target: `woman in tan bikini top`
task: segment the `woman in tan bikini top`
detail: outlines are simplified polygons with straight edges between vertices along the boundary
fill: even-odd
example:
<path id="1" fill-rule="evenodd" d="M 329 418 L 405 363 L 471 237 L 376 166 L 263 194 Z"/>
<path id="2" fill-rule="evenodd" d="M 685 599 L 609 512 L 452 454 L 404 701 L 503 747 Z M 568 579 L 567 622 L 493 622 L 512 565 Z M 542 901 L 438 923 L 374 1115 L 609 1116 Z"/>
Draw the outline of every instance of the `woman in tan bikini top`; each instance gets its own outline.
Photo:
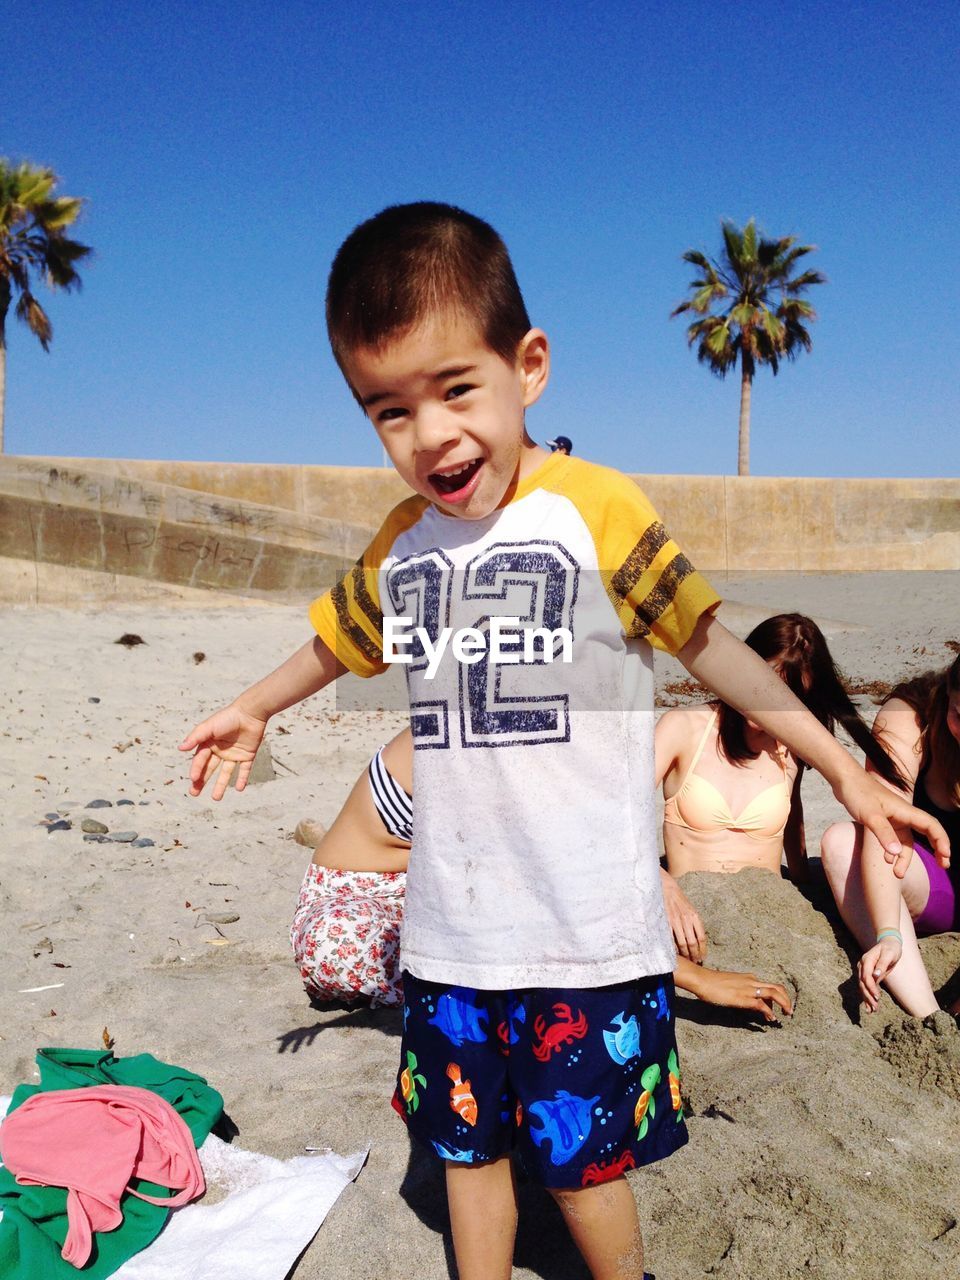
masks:
<path id="1" fill-rule="evenodd" d="M 785 830 L 791 814 L 792 786 L 799 772 L 796 760 L 778 743 L 748 723 L 747 742 L 759 752 L 749 768 L 732 764 L 724 755 L 718 727 L 721 708 L 708 706 L 671 713 L 684 723 L 670 728 L 670 734 L 687 736 L 697 720 L 705 722 L 695 749 L 678 788 L 666 797 L 664 808 L 664 839 L 670 870 L 677 876 L 695 870 L 735 872 L 748 865 L 779 871 L 785 844 Z M 707 760 L 696 770 L 707 747 Z"/>
<path id="2" fill-rule="evenodd" d="M 725 704 L 710 703 L 668 710 L 656 726 L 656 778 L 664 793 L 663 836 L 667 867 L 662 877 L 666 906 L 680 952 L 692 959 L 703 959 L 706 941 L 701 921 L 676 884 L 676 878 L 693 871 L 733 873 L 751 866 L 779 873 L 785 858 L 788 876 L 798 882 L 805 877 L 806 850 L 800 788 L 804 765 L 759 727 Z M 832 732 L 840 724 L 885 777 L 893 768 L 845 692 L 825 639 L 815 621 L 801 614 L 783 614 L 766 619 L 749 634 L 745 642 L 772 666 L 809 710 Z"/>

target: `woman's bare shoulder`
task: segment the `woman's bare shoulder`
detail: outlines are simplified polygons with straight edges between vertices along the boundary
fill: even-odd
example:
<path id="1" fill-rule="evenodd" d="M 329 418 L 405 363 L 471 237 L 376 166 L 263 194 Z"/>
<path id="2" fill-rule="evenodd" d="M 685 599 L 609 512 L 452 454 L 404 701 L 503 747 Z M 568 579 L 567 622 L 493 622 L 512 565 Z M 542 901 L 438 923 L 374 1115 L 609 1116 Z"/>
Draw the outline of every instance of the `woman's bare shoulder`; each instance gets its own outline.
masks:
<path id="1" fill-rule="evenodd" d="M 887 700 L 877 711 L 872 730 L 874 736 L 892 758 L 903 776 L 909 780 L 915 780 L 919 771 L 923 728 L 915 708 L 903 699 L 894 697 Z"/>
<path id="2" fill-rule="evenodd" d="M 901 698 L 893 697 L 884 702 L 878 710 L 874 721 L 873 730 L 875 736 L 887 736 L 896 738 L 904 742 L 916 743 L 922 733 L 922 726 L 915 708 L 909 703 Z"/>
<path id="3" fill-rule="evenodd" d="M 663 726 L 665 731 L 671 734 L 686 735 L 703 730 L 716 711 L 716 704 L 705 702 L 669 708 L 662 713 L 657 722 L 658 731 Z"/>

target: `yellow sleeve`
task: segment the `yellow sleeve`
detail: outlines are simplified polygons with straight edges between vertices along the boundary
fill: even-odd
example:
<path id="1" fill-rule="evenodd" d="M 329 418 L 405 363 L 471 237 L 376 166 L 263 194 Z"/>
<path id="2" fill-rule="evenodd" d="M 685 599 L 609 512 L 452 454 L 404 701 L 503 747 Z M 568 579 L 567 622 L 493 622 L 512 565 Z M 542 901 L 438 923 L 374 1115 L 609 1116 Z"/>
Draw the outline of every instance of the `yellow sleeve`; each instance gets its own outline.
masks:
<path id="1" fill-rule="evenodd" d="M 592 493 L 592 501 L 577 504 L 594 537 L 601 573 L 610 599 L 627 637 L 643 637 L 657 647 L 675 654 L 688 642 L 702 614 L 717 608 L 721 599 L 670 537 L 646 495 L 629 477 L 606 469 L 593 467 L 575 482 Z"/>
<path id="2" fill-rule="evenodd" d="M 379 674 L 387 669 L 382 650 L 383 615 L 380 601 L 379 582 L 380 569 L 398 535 L 415 523 L 426 505 L 422 497 L 407 500 L 392 511 L 377 534 L 352 569 L 331 589 L 312 603 L 309 613 L 311 623 L 323 642 L 352 673 L 365 678 Z"/>

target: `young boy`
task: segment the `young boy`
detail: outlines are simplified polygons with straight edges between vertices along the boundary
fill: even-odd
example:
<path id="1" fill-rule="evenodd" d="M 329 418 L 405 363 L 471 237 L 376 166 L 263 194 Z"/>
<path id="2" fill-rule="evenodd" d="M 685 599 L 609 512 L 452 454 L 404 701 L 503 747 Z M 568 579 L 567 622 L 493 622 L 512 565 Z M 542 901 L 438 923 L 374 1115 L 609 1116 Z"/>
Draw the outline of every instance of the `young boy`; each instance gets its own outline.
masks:
<path id="1" fill-rule="evenodd" d="M 406 663 L 415 747 L 415 818 L 402 939 L 404 1029 L 396 1102 L 414 1134 L 445 1159 L 452 1230 L 460 1280 L 509 1277 L 516 1221 L 513 1152 L 555 1198 L 595 1280 L 639 1280 L 644 1269 L 636 1205 L 622 1171 L 669 1154 L 685 1142 L 672 1012 L 674 949 L 660 894 L 653 784 L 653 644 L 675 652 L 690 672 L 825 774 L 849 811 L 876 832 L 892 858 L 900 849 L 888 817 L 926 832 L 947 852 L 938 824 L 868 778 L 760 659 L 715 621 L 718 598 L 668 536 L 640 489 L 620 474 L 539 447 L 526 432 L 524 415 L 548 383 L 549 351 L 545 333 L 531 326 L 504 244 L 487 224 L 450 206 L 425 203 L 389 208 L 352 232 L 334 260 L 327 295 L 328 328 L 336 360 L 397 470 L 416 494 L 393 510 L 353 571 L 310 609 L 317 635 L 280 668 L 187 735 L 182 749 L 194 749 L 192 795 L 217 773 L 212 797 L 221 799 L 235 767 L 242 787 L 269 717 L 323 687 L 347 669 L 365 677 L 384 671 L 389 654 Z"/>

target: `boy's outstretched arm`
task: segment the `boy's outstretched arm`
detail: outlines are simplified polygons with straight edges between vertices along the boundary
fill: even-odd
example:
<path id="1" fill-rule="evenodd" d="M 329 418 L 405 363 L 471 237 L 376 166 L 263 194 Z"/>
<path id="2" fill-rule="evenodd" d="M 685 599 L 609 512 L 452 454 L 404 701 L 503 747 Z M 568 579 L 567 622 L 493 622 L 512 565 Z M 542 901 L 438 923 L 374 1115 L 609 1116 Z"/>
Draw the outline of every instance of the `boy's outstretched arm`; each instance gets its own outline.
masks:
<path id="1" fill-rule="evenodd" d="M 222 798 L 237 767 L 236 790 L 243 790 L 270 717 L 320 690 L 347 670 L 320 638 L 315 636 L 276 670 L 240 695 L 235 701 L 196 726 L 181 742 L 179 750 L 195 752 L 190 772 L 190 795 L 198 796 L 210 778 L 217 774 L 212 794 L 214 801 Z"/>
<path id="2" fill-rule="evenodd" d="M 938 821 L 868 775 L 802 704 L 763 659 L 726 629 L 711 612 L 702 616 L 688 643 L 676 655 L 690 673 L 725 701 L 755 722 L 828 780 L 836 797 L 853 818 L 875 834 L 890 861 L 898 860 L 897 870 L 901 876 L 912 854 L 912 842 L 908 840 L 904 849 L 896 828 L 907 835 L 910 827 L 924 834 L 944 866 L 949 863 L 950 847 L 946 833 Z"/>

